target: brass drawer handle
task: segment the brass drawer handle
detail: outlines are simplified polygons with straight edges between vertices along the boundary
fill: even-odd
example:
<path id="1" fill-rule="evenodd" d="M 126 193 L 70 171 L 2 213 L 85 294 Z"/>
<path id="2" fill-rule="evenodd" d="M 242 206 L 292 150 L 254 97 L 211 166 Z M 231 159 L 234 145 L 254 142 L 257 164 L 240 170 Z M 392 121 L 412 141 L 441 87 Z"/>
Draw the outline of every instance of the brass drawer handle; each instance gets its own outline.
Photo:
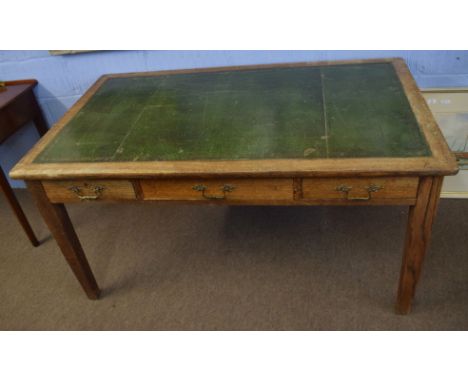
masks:
<path id="1" fill-rule="evenodd" d="M 70 190 L 77 195 L 79 199 L 83 201 L 90 200 L 98 200 L 101 195 L 105 187 L 101 186 L 90 186 L 89 189 L 91 189 L 94 193 L 94 195 L 83 195 L 82 192 L 81 188 L 78 186 L 73 186 L 68 188 Z"/>
<path id="2" fill-rule="evenodd" d="M 352 187 L 345 185 L 339 185 L 336 189 L 337 191 L 344 192 L 346 195 L 346 199 L 352 201 L 367 201 L 371 199 L 373 191 L 374 192 L 376 192 L 382 189 L 383 189 L 383 187 L 378 185 L 372 184 L 370 186 L 366 187 L 365 188 L 368 194 L 366 197 L 351 197 L 349 196 L 349 192 L 352 188 Z"/>
<path id="3" fill-rule="evenodd" d="M 221 188 L 222 193 L 223 191 L 223 195 L 218 196 L 214 195 L 208 195 L 205 193 L 208 189 L 208 187 L 202 184 L 200 184 L 192 187 L 192 189 L 197 191 L 202 192 L 203 199 L 204 198 L 210 200 L 221 200 L 226 198 L 226 194 L 227 192 L 231 192 L 236 188 L 233 186 L 228 184 L 224 185 Z"/>

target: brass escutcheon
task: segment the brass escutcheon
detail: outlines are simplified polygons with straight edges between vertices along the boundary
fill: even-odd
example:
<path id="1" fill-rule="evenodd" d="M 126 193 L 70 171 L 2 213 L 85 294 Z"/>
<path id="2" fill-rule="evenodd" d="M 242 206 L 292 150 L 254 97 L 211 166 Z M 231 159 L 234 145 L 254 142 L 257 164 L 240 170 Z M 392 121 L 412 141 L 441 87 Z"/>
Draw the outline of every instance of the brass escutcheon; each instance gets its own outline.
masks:
<path id="1" fill-rule="evenodd" d="M 221 190 L 224 194 L 219 196 L 215 195 L 207 195 L 206 192 L 208 189 L 208 187 L 202 184 L 200 184 L 192 187 L 192 189 L 198 191 L 202 193 L 202 197 L 209 200 L 221 200 L 226 198 L 226 193 L 228 192 L 232 192 L 235 188 L 236 187 L 231 185 L 227 184 L 226 184 L 221 187 Z"/>

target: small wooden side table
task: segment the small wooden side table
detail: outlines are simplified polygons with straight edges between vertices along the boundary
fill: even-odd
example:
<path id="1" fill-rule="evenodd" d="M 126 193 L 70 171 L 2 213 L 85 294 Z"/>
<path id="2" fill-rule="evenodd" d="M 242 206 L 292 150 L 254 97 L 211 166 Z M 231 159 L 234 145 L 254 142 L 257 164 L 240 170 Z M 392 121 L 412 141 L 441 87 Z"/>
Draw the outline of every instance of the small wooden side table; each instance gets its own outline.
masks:
<path id="1" fill-rule="evenodd" d="M 40 136 L 43 136 L 48 130 L 46 122 L 33 92 L 33 88 L 38 84 L 37 80 L 30 79 L 28 80 L 10 81 L 5 83 L 5 89 L 0 91 L 0 144 L 22 127 L 28 122 L 32 120 Z M 0 186 L 13 210 L 29 239 L 34 246 L 38 246 L 39 242 L 36 237 L 8 181 L 4 172 L 0 165 Z"/>

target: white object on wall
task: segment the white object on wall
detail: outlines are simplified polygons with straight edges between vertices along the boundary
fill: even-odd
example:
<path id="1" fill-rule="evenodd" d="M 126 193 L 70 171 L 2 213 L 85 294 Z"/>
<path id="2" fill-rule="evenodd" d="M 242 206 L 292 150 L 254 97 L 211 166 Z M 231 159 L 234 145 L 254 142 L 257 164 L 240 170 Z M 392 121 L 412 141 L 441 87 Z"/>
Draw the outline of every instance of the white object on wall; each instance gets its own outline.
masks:
<path id="1" fill-rule="evenodd" d="M 458 88 L 452 88 L 450 89 L 426 89 L 421 91 L 423 95 L 446 139 L 452 151 L 456 153 L 459 159 L 460 171 L 456 176 L 451 176 L 445 177 L 441 196 L 447 198 L 468 198 L 468 89 Z"/>

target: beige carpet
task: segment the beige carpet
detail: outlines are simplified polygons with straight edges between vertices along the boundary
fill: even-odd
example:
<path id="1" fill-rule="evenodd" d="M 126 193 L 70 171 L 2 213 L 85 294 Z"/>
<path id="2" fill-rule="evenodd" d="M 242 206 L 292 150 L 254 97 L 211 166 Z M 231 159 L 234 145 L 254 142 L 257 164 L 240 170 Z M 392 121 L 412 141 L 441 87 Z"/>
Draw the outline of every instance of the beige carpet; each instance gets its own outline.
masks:
<path id="1" fill-rule="evenodd" d="M 16 192 L 42 243 L 39 248 L 32 248 L 4 200 L 0 196 L 0 329 L 7 330 L 356 330 L 468 330 L 468 200 L 442 200 L 435 226 L 431 249 L 426 260 L 412 315 L 399 316 L 393 312 L 407 212 L 403 207 L 234 207 L 139 204 L 83 204 L 69 206 L 69 211 L 103 294 L 100 301 L 88 301 L 69 269 L 25 190 Z"/>

